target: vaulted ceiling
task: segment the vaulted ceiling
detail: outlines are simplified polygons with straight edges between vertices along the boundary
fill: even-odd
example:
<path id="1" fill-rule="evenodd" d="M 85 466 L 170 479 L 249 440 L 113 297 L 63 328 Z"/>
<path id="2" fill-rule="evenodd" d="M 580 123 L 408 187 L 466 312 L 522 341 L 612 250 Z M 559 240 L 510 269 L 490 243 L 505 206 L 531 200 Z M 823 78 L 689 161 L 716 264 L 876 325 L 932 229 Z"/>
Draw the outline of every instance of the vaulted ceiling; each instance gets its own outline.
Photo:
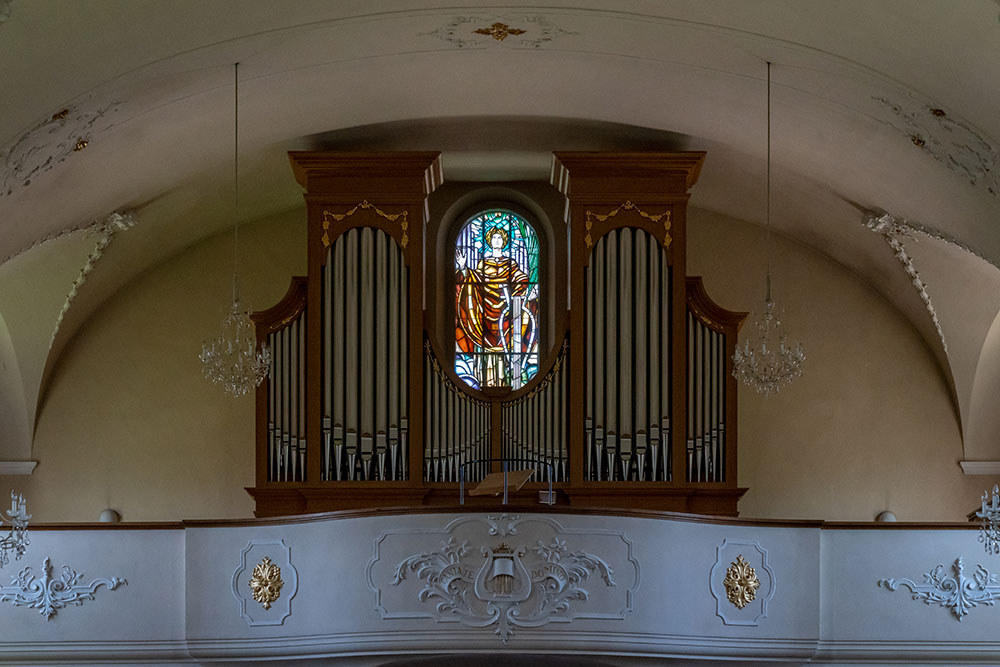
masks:
<path id="1" fill-rule="evenodd" d="M 1000 415 L 989 403 L 1000 388 L 1000 142 L 1000 4 L 986 0 L 956 2 L 777 0 L 552 0 L 543 6 L 386 0 L 272 2 L 268 0 L 0 0 L 0 385 L 0 460 L 30 460 L 35 412 L 45 380 L 66 343 L 100 305 L 150 267 L 232 224 L 234 62 L 239 62 L 241 217 L 250 220 L 302 204 L 285 155 L 291 149 L 442 149 L 446 180 L 548 179 L 551 150 L 707 150 L 709 156 L 690 204 L 761 224 L 764 217 L 766 61 L 772 62 L 772 223 L 776 230 L 829 256 L 876 289 L 918 329 L 952 387 L 969 459 L 1000 459 Z M 500 39 L 476 32 L 498 22 L 523 32 Z M 907 272 L 890 242 L 901 243 L 920 276 Z M 111 213 L 129 211 L 133 218 L 107 218 Z"/>

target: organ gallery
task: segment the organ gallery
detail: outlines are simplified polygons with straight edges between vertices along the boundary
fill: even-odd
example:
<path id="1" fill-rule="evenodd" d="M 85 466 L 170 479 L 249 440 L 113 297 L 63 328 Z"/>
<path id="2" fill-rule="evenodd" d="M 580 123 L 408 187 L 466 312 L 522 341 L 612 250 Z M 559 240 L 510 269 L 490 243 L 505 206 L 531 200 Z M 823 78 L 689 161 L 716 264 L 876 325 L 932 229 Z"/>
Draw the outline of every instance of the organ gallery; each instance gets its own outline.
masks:
<path id="1" fill-rule="evenodd" d="M 293 278 L 282 302 L 255 314 L 258 339 L 270 345 L 274 363 L 256 395 L 256 486 L 250 489 L 258 516 L 399 505 L 455 505 L 461 485 L 475 486 L 491 473 L 530 469 L 530 481 L 510 498 L 512 503 L 629 507 L 734 515 L 743 489 L 737 488 L 737 386 L 731 370 L 737 332 L 745 314 L 727 311 L 712 301 L 698 278 L 685 275 L 686 203 L 706 155 L 702 153 L 554 153 L 551 183 L 564 203 L 558 215 L 543 221 L 522 198 L 470 195 L 448 216 L 433 215 L 429 201 L 442 182 L 439 153 L 340 153 L 292 152 L 289 159 L 308 206 L 308 276 Z M 500 506 L 490 495 L 466 498 L 466 502 Z"/>

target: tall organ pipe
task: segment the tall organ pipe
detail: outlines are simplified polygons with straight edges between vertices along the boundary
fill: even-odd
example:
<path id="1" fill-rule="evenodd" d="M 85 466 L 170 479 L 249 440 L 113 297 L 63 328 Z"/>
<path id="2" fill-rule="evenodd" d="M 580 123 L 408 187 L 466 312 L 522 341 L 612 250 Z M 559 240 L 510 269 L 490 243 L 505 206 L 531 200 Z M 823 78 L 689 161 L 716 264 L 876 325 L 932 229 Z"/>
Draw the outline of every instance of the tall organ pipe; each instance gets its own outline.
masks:
<path id="1" fill-rule="evenodd" d="M 727 380 L 726 337 L 724 333 L 717 331 L 701 320 L 694 310 L 689 309 L 687 313 L 688 343 L 688 368 L 687 397 L 689 408 L 689 415 L 687 439 L 688 445 L 688 481 L 709 482 L 725 482 L 725 396 Z"/>
<path id="2" fill-rule="evenodd" d="M 584 279 L 586 293 L 584 322 L 587 348 L 584 353 L 586 368 L 584 443 L 585 458 L 584 479 L 592 481 L 664 481 L 669 479 L 669 430 L 671 369 L 670 336 L 671 271 L 664 248 L 655 237 L 641 229 L 621 228 L 605 234 L 594 246 Z"/>
<path id="3" fill-rule="evenodd" d="M 407 344 L 407 323 L 405 318 L 407 273 L 400 248 L 384 231 L 364 227 L 351 229 L 340 235 L 328 250 L 323 279 L 322 349 L 323 353 L 323 425 L 325 442 L 329 442 L 329 452 L 324 452 L 325 480 L 405 480 L 406 378 L 402 352 Z M 305 343 L 303 337 L 297 345 L 304 355 Z M 305 409 L 304 388 L 298 406 Z M 305 447 L 303 440 L 300 456 L 303 464 Z"/>

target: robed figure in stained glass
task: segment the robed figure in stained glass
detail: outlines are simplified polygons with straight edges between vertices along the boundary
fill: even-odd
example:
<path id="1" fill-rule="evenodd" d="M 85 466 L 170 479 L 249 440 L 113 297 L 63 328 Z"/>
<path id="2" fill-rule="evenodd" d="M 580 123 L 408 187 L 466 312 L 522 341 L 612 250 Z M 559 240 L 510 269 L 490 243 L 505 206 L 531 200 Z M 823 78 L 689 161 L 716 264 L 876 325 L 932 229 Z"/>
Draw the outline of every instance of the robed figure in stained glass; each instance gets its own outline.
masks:
<path id="1" fill-rule="evenodd" d="M 537 372 L 538 331 L 537 326 L 537 239 L 525 222 L 508 211 L 489 211 L 473 219 L 460 236 L 456 256 L 457 319 L 456 334 L 456 372 L 473 387 L 520 387 Z"/>

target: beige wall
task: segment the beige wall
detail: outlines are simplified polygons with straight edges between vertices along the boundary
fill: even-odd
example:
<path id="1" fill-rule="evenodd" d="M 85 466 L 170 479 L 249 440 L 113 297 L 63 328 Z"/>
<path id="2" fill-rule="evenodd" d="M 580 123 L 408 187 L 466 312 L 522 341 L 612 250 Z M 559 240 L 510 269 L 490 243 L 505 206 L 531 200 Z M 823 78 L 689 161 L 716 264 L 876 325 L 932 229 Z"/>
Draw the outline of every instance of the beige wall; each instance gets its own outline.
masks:
<path id="1" fill-rule="evenodd" d="M 802 376 L 774 396 L 765 398 L 742 386 L 739 397 L 739 486 L 750 487 L 740 504 L 741 515 L 751 517 L 818 518 L 834 520 L 872 520 L 881 510 L 892 510 L 901 521 L 964 520 L 966 513 L 978 505 L 981 491 L 997 479 L 964 476 L 957 462 L 964 457 L 958 419 L 942 374 L 924 340 L 910 324 L 871 288 L 820 254 L 783 237 L 773 235 L 773 296 L 784 317 L 792 341 L 802 341 L 807 356 Z M 766 251 L 764 229 L 703 210 L 689 212 L 688 275 L 703 275 L 707 291 L 721 306 L 734 310 L 760 309 L 763 301 Z M 741 343 L 754 326 L 750 315 L 741 334 Z"/>
<path id="2" fill-rule="evenodd" d="M 40 412 L 33 453 L 40 465 L 31 477 L 0 478 L 0 483 L 26 492 L 35 521 L 93 521 L 106 506 L 119 510 L 126 521 L 252 516 L 253 504 L 242 488 L 253 485 L 253 399 L 230 399 L 201 377 L 197 356 L 202 340 L 215 335 L 229 295 L 232 237 L 225 235 L 212 238 L 152 270 L 123 290 L 91 318 L 65 350 Z M 990 479 L 963 477 L 957 463 L 963 452 L 956 417 L 941 374 L 918 333 L 873 291 L 830 261 L 800 245 L 775 236 L 775 295 L 794 337 L 803 341 L 808 356 L 803 377 L 774 397 L 763 399 L 744 387 L 740 393 L 740 485 L 750 487 L 740 506 L 743 516 L 869 520 L 886 508 L 903 520 L 962 520 Z M 696 209 L 690 213 L 689 274 L 704 274 L 707 290 L 723 307 L 747 311 L 762 301 L 764 247 L 761 228 Z M 285 293 L 290 275 L 305 273 L 304 212 L 297 210 L 247 226 L 241 231 L 243 293 L 258 310 L 271 306 Z"/>
<path id="3" fill-rule="evenodd" d="M 121 291 L 91 317 L 65 349 L 39 413 L 32 457 L 40 462 L 32 476 L 0 478 L 0 483 L 25 492 L 35 522 L 95 521 L 103 508 L 117 509 L 125 521 L 250 517 L 254 505 L 243 489 L 254 484 L 252 395 L 234 400 L 202 377 L 198 355 L 203 341 L 214 337 L 231 298 L 232 233 L 213 237 L 153 269 Z M 291 275 L 306 273 L 304 212 L 295 211 L 240 228 L 241 291 L 244 302 L 259 310 L 272 306 L 284 295 Z M 114 264 L 113 246 L 96 270 L 108 270 Z"/>

